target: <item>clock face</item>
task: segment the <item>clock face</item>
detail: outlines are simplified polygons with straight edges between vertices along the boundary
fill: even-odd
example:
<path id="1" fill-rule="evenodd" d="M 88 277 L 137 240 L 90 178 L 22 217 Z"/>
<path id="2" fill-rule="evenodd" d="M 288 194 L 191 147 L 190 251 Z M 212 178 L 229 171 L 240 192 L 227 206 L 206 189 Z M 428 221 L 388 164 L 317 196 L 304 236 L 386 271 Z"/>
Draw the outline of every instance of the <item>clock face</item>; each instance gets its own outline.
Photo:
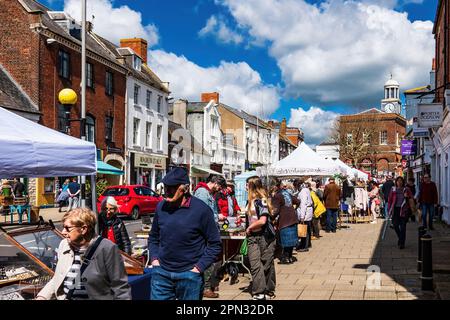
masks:
<path id="1" fill-rule="evenodd" d="M 385 105 L 385 111 L 388 112 L 392 113 L 395 112 L 395 108 L 396 109 L 394 105 L 395 104 L 389 103 Z"/>

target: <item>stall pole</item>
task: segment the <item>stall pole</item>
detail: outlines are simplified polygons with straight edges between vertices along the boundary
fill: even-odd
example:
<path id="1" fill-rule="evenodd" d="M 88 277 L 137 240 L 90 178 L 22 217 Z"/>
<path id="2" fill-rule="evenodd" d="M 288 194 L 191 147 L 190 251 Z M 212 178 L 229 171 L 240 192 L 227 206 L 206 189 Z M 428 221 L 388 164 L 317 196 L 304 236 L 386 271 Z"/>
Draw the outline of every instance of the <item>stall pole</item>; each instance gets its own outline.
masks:
<path id="1" fill-rule="evenodd" d="M 81 115 L 80 130 L 81 140 L 86 140 L 85 126 L 86 110 L 86 0 L 82 0 L 82 50 L 81 73 Z M 81 176 L 81 207 L 84 208 L 86 207 L 86 176 Z"/>
<path id="2" fill-rule="evenodd" d="M 97 211 L 97 206 L 96 187 L 96 175 L 91 175 L 91 182 L 90 180 L 91 188 L 91 192 L 92 206 L 92 210 L 95 214 L 97 219 L 96 230 L 97 235 L 99 232 L 99 226 L 98 221 L 99 215 Z"/>

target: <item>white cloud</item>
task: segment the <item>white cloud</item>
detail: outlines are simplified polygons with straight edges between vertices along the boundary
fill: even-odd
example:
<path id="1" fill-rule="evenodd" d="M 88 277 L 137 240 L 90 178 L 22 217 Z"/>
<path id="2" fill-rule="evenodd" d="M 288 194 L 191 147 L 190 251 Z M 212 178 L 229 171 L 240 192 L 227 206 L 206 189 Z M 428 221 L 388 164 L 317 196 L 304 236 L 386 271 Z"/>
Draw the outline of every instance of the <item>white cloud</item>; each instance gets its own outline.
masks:
<path id="1" fill-rule="evenodd" d="M 216 0 L 227 7 L 239 26 L 247 29 L 250 36 L 262 42 L 268 42 L 270 55 L 276 59 L 286 86 L 285 91 L 286 96 L 292 98 L 301 97 L 309 102 L 323 104 L 378 105 L 383 93 L 383 85 L 391 72 L 404 89 L 421 85 L 428 84 L 428 76 L 434 51 L 434 42 L 432 34 L 433 23 L 429 21 L 410 21 L 406 13 L 401 13 L 392 9 L 398 5 L 397 1 L 385 0 L 368 0 L 362 1 L 329 0 L 320 4 L 310 4 L 303 0 Z"/>
<path id="2" fill-rule="evenodd" d="M 313 146 L 319 144 L 325 140 L 330 136 L 334 121 L 340 114 L 330 111 L 326 111 L 322 109 L 315 107 L 310 107 L 308 111 L 300 107 L 296 109 L 291 109 L 291 116 L 289 120 L 288 126 L 297 127 L 301 128 L 304 133 L 306 143 Z"/>
<path id="3" fill-rule="evenodd" d="M 92 21 L 92 15 L 95 16 L 93 23 L 95 32 L 101 36 L 117 44 L 121 38 L 128 38 L 139 37 L 147 40 L 149 47 L 158 43 L 159 39 L 158 30 L 154 24 L 143 25 L 141 13 L 133 10 L 125 5 L 118 7 L 113 7 L 113 0 L 89 0 L 87 3 L 87 19 Z M 65 0 L 64 11 L 68 12 L 73 17 L 79 21 L 81 20 L 81 0 Z"/>
<path id="4" fill-rule="evenodd" d="M 224 43 L 229 44 L 227 43 L 239 44 L 243 42 L 243 36 L 232 30 L 227 26 L 222 17 L 217 17 L 213 14 L 207 21 L 205 26 L 198 33 L 200 37 L 206 37 L 207 35 L 211 35 L 215 36 L 218 41 Z"/>
<path id="5" fill-rule="evenodd" d="M 222 61 L 218 66 L 204 67 L 200 66 L 189 60 L 184 56 L 180 56 L 160 50 L 154 50 L 149 52 L 149 65 L 160 77 L 166 81 L 170 81 L 170 88 L 175 98 L 186 98 L 191 101 L 199 101 L 201 92 L 219 92 L 221 101 L 235 108 L 241 108 L 254 114 L 260 114 L 266 117 L 278 108 L 280 99 L 277 88 L 273 86 L 264 84 L 258 72 L 254 70 L 245 62 L 234 63 Z"/>

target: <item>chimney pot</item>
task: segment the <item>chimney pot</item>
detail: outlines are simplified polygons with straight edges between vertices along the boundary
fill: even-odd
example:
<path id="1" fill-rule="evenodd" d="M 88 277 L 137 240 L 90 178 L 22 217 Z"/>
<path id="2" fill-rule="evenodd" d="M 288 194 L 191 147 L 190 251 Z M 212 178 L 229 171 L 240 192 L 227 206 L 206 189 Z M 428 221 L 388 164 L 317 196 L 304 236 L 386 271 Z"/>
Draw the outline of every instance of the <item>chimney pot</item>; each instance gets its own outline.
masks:
<path id="1" fill-rule="evenodd" d="M 201 102 L 205 102 L 208 103 L 212 100 L 214 100 L 218 105 L 219 101 L 219 93 L 217 92 L 214 92 L 210 93 L 202 93 L 201 96 Z"/>
<path id="2" fill-rule="evenodd" d="M 142 38 L 131 38 L 129 39 L 121 39 L 120 42 L 120 47 L 125 48 L 123 47 L 128 47 L 132 49 L 143 61 L 143 63 L 147 64 L 147 56 L 148 44 L 146 40 Z"/>

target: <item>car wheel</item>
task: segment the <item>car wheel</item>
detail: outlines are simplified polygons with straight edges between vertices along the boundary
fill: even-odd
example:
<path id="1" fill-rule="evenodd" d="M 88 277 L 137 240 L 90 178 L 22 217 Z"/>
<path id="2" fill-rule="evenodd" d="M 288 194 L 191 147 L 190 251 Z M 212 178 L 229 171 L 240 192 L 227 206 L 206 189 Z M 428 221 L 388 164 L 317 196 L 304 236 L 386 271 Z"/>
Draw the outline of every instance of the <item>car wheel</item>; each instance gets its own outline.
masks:
<path id="1" fill-rule="evenodd" d="M 137 220 L 139 217 L 139 209 L 138 207 L 134 207 L 132 211 L 131 217 L 133 220 Z"/>

